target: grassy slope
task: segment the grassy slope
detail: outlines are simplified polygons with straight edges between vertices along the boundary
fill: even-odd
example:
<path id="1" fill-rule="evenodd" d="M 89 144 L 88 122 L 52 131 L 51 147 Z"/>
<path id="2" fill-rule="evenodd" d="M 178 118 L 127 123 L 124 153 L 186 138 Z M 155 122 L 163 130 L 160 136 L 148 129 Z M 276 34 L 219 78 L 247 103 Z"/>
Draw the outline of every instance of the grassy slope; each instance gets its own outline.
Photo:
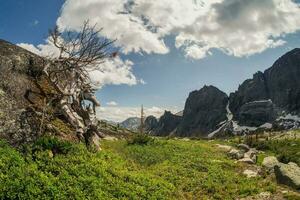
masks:
<path id="1" fill-rule="evenodd" d="M 211 143 L 204 141 L 157 140 L 146 146 L 134 145 L 129 145 L 124 141 L 104 141 L 102 152 L 95 154 L 87 152 L 84 146 L 60 144 L 56 142 L 52 142 L 27 149 L 27 153 L 25 157 L 15 150 L 2 143 L 0 145 L 0 199 L 129 199 L 232 199 L 257 194 L 264 191 L 274 192 L 277 188 L 273 182 L 259 178 L 247 178 L 240 173 L 245 166 L 237 164 L 227 158 L 225 154 L 216 149 Z M 53 146 L 58 147 L 57 153 L 53 158 L 50 150 Z"/>

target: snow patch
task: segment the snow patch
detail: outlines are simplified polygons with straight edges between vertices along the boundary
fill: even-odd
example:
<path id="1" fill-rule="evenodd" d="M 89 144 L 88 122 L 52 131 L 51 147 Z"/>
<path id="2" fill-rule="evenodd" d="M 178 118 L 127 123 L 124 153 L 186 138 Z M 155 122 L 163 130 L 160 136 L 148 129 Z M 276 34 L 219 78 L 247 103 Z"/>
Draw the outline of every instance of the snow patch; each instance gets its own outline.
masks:
<path id="1" fill-rule="evenodd" d="M 300 122 L 300 117 L 296 115 L 288 114 L 285 116 L 283 116 L 279 117 L 279 121 L 281 119 L 287 120 L 291 120 Z"/>
<path id="2" fill-rule="evenodd" d="M 270 123 L 266 123 L 262 125 L 258 128 L 270 129 L 274 126 Z"/>
<path id="3" fill-rule="evenodd" d="M 267 102 L 272 103 L 273 103 L 271 99 L 267 99 L 269 100 L 260 100 L 248 102 L 247 101 L 246 106 L 247 104 L 256 103 L 269 103 Z"/>

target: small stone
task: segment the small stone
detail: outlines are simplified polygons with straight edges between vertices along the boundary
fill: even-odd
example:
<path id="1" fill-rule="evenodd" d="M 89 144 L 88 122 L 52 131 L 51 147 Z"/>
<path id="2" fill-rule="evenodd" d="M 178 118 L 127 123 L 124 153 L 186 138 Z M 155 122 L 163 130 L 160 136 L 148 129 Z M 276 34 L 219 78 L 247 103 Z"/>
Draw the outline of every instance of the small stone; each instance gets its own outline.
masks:
<path id="1" fill-rule="evenodd" d="M 250 149 L 250 147 L 248 145 L 244 144 L 240 144 L 236 147 L 238 147 L 238 149 L 243 149 L 241 150 L 249 151 Z"/>
<path id="2" fill-rule="evenodd" d="M 233 147 L 226 145 L 216 144 L 217 147 L 227 152 L 231 151 L 233 148 Z"/>
<path id="3" fill-rule="evenodd" d="M 244 171 L 243 174 L 247 176 L 247 178 L 257 177 L 258 176 L 258 172 L 256 171 L 250 170 L 248 169 Z"/>
<path id="4" fill-rule="evenodd" d="M 238 159 L 236 160 L 243 158 L 244 156 L 244 152 L 242 151 L 240 151 L 236 149 L 232 149 L 228 154 L 228 156 L 232 158 L 233 159 Z"/>
<path id="5" fill-rule="evenodd" d="M 237 161 L 241 162 L 249 164 L 255 164 L 255 162 L 250 158 L 244 158 L 240 159 Z"/>
<path id="6" fill-rule="evenodd" d="M 276 157 L 272 156 L 268 156 L 270 157 L 266 157 L 263 159 L 262 166 L 268 170 L 269 171 L 274 171 L 274 167 L 279 164 L 279 162 Z"/>
<path id="7" fill-rule="evenodd" d="M 269 192 L 261 192 L 258 196 L 259 198 L 264 199 L 269 199 L 271 197 L 271 193 Z"/>

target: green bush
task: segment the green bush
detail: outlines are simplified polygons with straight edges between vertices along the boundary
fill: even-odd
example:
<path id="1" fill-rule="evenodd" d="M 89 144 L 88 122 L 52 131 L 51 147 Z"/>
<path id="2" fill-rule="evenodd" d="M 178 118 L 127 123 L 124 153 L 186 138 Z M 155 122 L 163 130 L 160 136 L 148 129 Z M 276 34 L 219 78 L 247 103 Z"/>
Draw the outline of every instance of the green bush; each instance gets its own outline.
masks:
<path id="1" fill-rule="evenodd" d="M 73 146 L 70 142 L 61 140 L 57 138 L 53 137 L 43 137 L 39 139 L 32 145 L 32 150 L 35 151 L 41 151 L 50 150 L 54 153 L 52 154 L 66 154 L 70 151 L 71 151 Z"/>
<path id="2" fill-rule="evenodd" d="M 271 153 L 276 155 L 279 161 L 284 163 L 293 162 L 297 163 L 300 167 L 300 139 L 282 139 L 280 140 L 276 140 L 260 141 L 255 143 L 254 146 L 259 150 L 267 151 Z"/>
<path id="3" fill-rule="evenodd" d="M 135 134 L 127 140 L 127 143 L 130 145 L 145 145 L 150 144 L 154 142 L 154 139 L 148 135 L 147 134 L 143 134 L 140 133 L 136 134 Z"/>

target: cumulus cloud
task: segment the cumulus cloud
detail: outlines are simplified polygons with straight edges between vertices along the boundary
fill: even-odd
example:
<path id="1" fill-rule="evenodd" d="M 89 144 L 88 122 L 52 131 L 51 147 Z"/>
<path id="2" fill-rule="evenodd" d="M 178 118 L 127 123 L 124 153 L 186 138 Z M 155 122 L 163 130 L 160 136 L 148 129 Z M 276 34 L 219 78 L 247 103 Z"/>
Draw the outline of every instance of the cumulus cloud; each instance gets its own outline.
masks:
<path id="1" fill-rule="evenodd" d="M 71 0 L 67 0 L 63 6 L 61 16 L 58 18 L 57 23 L 60 28 L 64 30 L 73 30 L 78 31 L 85 20 L 89 19 L 91 23 L 98 24 L 99 28 L 103 27 L 102 36 L 113 40 L 117 39 L 115 44 L 122 47 L 123 52 L 127 53 L 130 52 L 138 52 L 143 51 L 147 53 L 158 53 L 163 54 L 168 52 L 168 48 L 165 46 L 164 42 L 157 33 L 150 31 L 145 25 L 142 19 L 129 13 L 128 7 L 130 7 L 129 1 L 119 0 Z"/>
<path id="2" fill-rule="evenodd" d="M 130 85 L 135 85 L 140 83 L 145 85 L 145 81 L 141 79 L 137 79 L 133 73 L 132 67 L 134 63 L 128 60 L 123 61 L 120 57 L 115 57 L 117 58 L 107 60 L 103 63 L 98 66 L 97 69 L 98 70 L 90 71 L 89 72 L 91 80 L 95 87 L 99 89 L 106 85 L 119 85 L 123 84 Z M 48 40 L 46 40 L 46 43 L 35 46 L 31 44 L 23 43 L 17 45 L 21 47 L 38 55 L 46 57 L 55 57 L 59 56 L 59 50 Z"/>
<path id="3" fill-rule="evenodd" d="M 239 57 L 246 56 L 261 52 L 269 48 L 273 48 L 285 44 L 284 37 L 286 34 L 293 33 L 300 29 L 300 8 L 298 4 L 291 0 L 212 0 L 208 1 L 200 0 L 161 0 L 157 1 L 141 0 L 116 0 L 112 1 L 104 0 L 66 0 L 57 23 L 62 29 L 78 30 L 85 19 L 90 19 L 92 23 L 96 23 L 103 28 L 102 36 L 112 39 L 117 39 L 116 44 L 121 47 L 124 53 L 135 52 L 140 52 L 164 54 L 169 51 L 162 38 L 174 34 L 176 47 L 182 49 L 187 57 L 198 59 L 203 58 L 211 54 L 211 49 L 215 48 L 221 50 L 226 54 Z"/>
<path id="4" fill-rule="evenodd" d="M 101 108 L 97 108 L 97 118 L 102 119 L 109 120 L 107 121 L 121 122 L 125 120 L 130 117 L 140 117 L 141 108 L 139 107 L 99 107 Z M 174 113 L 175 113 L 177 112 L 176 108 L 169 108 L 151 107 L 147 108 L 147 106 L 144 110 L 145 116 L 153 115 L 154 116 L 158 118 L 163 114 L 165 110 L 170 110 Z"/>

